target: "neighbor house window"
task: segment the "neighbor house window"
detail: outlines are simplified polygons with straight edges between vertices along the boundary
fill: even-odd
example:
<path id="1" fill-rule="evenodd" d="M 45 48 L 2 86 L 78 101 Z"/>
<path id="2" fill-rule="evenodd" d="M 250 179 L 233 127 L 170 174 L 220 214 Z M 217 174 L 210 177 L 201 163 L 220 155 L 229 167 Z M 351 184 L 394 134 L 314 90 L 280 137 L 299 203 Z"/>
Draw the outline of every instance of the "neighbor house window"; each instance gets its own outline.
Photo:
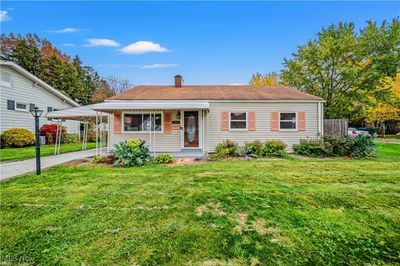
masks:
<path id="1" fill-rule="evenodd" d="M 297 114 L 295 113 L 280 113 L 279 119 L 279 125 L 281 130 L 296 130 L 297 128 Z"/>
<path id="2" fill-rule="evenodd" d="M 3 71 L 1 71 L 1 84 L 4 86 L 11 87 L 11 74 L 7 72 Z"/>
<path id="3" fill-rule="evenodd" d="M 124 116 L 124 131 L 128 132 L 132 131 L 133 132 L 147 132 L 152 131 L 161 132 L 162 130 L 162 114 L 160 113 L 125 113 Z"/>
<path id="4" fill-rule="evenodd" d="M 22 111 L 28 111 L 28 105 L 27 103 L 17 102 L 15 104 L 15 110 Z"/>
<path id="5" fill-rule="evenodd" d="M 247 129 L 247 113 L 245 112 L 231 112 L 230 115 L 230 129 L 233 130 L 243 130 Z"/>

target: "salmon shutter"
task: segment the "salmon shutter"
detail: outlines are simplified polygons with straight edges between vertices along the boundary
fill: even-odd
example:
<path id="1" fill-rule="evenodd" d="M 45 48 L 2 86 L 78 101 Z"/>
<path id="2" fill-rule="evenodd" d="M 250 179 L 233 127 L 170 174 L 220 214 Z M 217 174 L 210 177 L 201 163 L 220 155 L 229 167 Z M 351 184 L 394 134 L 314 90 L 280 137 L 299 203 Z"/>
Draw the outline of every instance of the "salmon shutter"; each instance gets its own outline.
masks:
<path id="1" fill-rule="evenodd" d="M 271 112 L 270 115 L 270 123 L 271 131 L 278 131 L 279 127 L 278 126 L 278 114 L 279 116 L 278 112 Z"/>
<path id="2" fill-rule="evenodd" d="M 256 131 L 256 112 L 248 112 L 248 130 L 251 131 Z"/>
<path id="3" fill-rule="evenodd" d="M 172 134 L 172 112 L 164 112 L 164 133 L 167 134 Z"/>
<path id="4" fill-rule="evenodd" d="M 114 115 L 114 133 L 116 134 L 120 134 L 121 132 L 121 113 L 119 112 L 115 112 Z"/>
<path id="5" fill-rule="evenodd" d="M 224 131 L 228 131 L 229 129 L 229 112 L 221 112 L 221 130 Z"/>
<path id="6" fill-rule="evenodd" d="M 298 112 L 298 130 L 301 131 L 305 131 L 306 129 L 306 121 L 305 112 Z"/>

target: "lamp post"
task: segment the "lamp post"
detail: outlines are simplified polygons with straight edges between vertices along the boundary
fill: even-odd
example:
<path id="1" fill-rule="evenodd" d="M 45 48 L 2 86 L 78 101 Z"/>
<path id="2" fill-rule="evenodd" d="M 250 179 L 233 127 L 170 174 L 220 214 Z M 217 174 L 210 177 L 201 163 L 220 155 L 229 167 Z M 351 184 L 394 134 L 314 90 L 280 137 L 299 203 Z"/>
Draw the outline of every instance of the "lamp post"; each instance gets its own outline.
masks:
<path id="1" fill-rule="evenodd" d="M 36 155 L 36 174 L 39 175 L 41 174 L 40 157 L 40 147 L 39 128 L 39 117 L 42 115 L 43 111 L 44 110 L 41 110 L 37 107 L 34 108 L 30 110 L 30 111 L 32 115 L 35 119 L 35 137 Z"/>

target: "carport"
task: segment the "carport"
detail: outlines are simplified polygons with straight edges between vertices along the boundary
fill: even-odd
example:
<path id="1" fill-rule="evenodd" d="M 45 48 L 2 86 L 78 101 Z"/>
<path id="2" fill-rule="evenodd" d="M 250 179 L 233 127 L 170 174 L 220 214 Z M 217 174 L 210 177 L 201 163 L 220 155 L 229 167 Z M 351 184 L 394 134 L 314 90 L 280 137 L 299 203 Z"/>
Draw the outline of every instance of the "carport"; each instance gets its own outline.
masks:
<path id="1" fill-rule="evenodd" d="M 66 109 L 50 112 L 46 114 L 46 118 L 57 119 L 57 128 L 55 145 L 54 150 L 54 155 L 60 154 L 60 148 L 62 133 L 62 124 L 66 119 L 71 120 L 79 121 L 83 124 L 82 145 L 82 150 L 86 150 L 88 137 L 89 123 L 91 122 L 95 122 L 96 142 L 96 155 L 102 155 L 105 153 L 103 148 L 107 146 L 108 115 L 103 112 L 95 111 L 91 109 L 93 105 L 85 105 L 87 106 L 82 106 Z"/>

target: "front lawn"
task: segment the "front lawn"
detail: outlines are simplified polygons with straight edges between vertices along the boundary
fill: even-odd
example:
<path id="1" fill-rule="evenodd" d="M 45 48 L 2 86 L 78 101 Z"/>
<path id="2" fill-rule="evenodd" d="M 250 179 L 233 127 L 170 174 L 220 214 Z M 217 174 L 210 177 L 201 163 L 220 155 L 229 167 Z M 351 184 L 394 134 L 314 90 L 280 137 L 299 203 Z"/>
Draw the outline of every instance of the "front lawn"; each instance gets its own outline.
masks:
<path id="1" fill-rule="evenodd" d="M 8 148 L 0 149 L 0 162 L 11 161 L 23 160 L 28 159 L 35 158 L 36 154 L 35 146 L 29 146 L 31 147 L 13 148 Z M 60 153 L 66 153 L 70 152 L 79 151 L 82 149 L 82 143 L 72 143 L 68 144 L 61 144 Z M 41 146 L 41 156 L 45 156 L 54 155 L 54 143 L 49 145 L 45 145 Z M 87 145 L 87 149 L 95 148 L 96 144 L 95 142 L 88 142 Z"/>
<path id="2" fill-rule="evenodd" d="M 31 264 L 50 265 L 256 265 L 264 264 L 279 265 L 307 264 L 311 265 L 364 264 L 400 264 L 400 144 L 378 143 L 382 158 L 371 160 L 319 159 L 301 160 L 297 159 L 218 162 L 176 167 L 154 165 L 135 168 L 120 168 L 88 165 L 56 167 L 46 171 L 39 177 L 30 175 L 1 183 L 1 227 L 0 255 L 2 263 L 26 261 Z"/>

